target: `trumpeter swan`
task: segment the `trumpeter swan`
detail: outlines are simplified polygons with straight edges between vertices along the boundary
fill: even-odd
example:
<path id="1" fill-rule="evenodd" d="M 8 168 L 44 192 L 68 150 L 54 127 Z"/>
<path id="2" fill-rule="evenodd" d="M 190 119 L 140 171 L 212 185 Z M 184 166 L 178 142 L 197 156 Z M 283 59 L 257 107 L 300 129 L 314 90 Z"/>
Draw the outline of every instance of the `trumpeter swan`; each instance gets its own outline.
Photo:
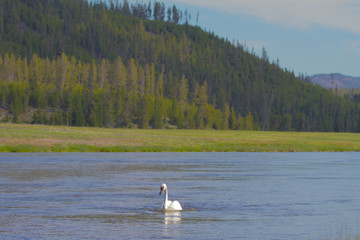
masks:
<path id="1" fill-rule="evenodd" d="M 177 211 L 181 211 L 183 209 L 178 201 L 169 201 L 168 198 L 168 191 L 167 187 L 165 183 L 163 183 L 160 188 L 160 191 L 159 195 L 161 195 L 163 191 L 165 192 L 165 196 L 164 201 L 162 207 L 162 209 L 167 210 Z"/>

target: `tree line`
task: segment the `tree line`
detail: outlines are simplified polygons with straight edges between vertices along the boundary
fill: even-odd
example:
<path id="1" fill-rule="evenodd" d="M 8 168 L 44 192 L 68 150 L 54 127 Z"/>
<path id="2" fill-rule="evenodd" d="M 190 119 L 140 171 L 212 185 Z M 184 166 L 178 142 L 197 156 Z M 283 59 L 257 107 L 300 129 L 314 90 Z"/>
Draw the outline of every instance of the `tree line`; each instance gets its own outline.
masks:
<path id="1" fill-rule="evenodd" d="M 35 55 L 29 60 L 25 58 L 17 58 L 13 55 L 5 54 L 4 58 L 0 57 L 0 105 L 9 109 L 12 114 L 11 120 L 15 122 L 21 121 L 20 116 L 26 112 L 33 111 L 32 123 L 79 126 L 161 128 L 168 126 L 174 126 L 181 128 L 247 129 L 252 130 L 255 126 L 251 115 L 244 117 L 236 116 L 233 108 L 226 107 L 226 113 L 216 109 L 208 103 L 207 91 L 208 87 L 206 82 L 200 86 L 196 86 L 195 92 L 189 92 L 188 81 L 184 75 L 174 90 L 173 98 L 164 97 L 165 69 L 157 73 L 153 64 L 142 66 L 132 58 L 126 66 L 119 56 L 114 62 L 103 59 L 99 64 L 94 61 L 90 63 L 85 63 L 63 54 L 55 60 L 42 59 Z M 189 101 L 189 94 L 193 100 Z"/>
<path id="2" fill-rule="evenodd" d="M 35 122 L 86 126 L 149 127 L 159 128 L 169 125 L 183 128 L 246 129 L 300 131 L 360 131 L 360 113 L 358 103 L 344 99 L 323 88 L 311 84 L 303 77 L 295 77 L 293 72 L 282 68 L 278 62 L 270 62 L 265 49 L 260 57 L 238 42 L 228 40 L 189 24 L 189 15 L 175 7 L 166 8 L 164 4 L 159 2 L 130 4 L 126 1 L 113 1 L 109 2 L 76 0 L 0 0 L 0 53 L 1 57 L 0 94 L 0 104 L 11 112 L 12 121 L 23 121 L 20 115 L 31 110 Z M 20 72 L 28 69 L 27 74 Z"/>
<path id="3" fill-rule="evenodd" d="M 129 16 L 133 16 L 142 19 L 152 20 L 159 21 L 165 21 L 177 24 L 186 23 L 188 24 L 191 21 L 192 17 L 191 13 L 186 9 L 184 12 L 175 5 L 166 8 L 165 3 L 154 1 L 153 5 L 151 1 L 148 3 L 142 3 L 138 2 L 130 4 L 127 0 L 120 1 L 120 0 L 114 1 L 97 1 L 97 4 L 104 4 L 109 7 L 110 10 Z M 198 24 L 199 16 L 197 12 L 196 25 Z"/>

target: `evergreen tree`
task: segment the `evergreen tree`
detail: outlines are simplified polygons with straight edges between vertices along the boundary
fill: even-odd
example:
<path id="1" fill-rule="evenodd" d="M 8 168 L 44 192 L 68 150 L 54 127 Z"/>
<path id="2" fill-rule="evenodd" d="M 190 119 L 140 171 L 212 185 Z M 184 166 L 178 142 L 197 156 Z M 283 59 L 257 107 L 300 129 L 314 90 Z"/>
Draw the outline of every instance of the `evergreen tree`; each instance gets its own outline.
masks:
<path id="1" fill-rule="evenodd" d="M 238 129 L 238 123 L 234 109 L 235 108 L 231 108 L 231 110 L 229 118 L 229 128 L 233 130 L 234 130 Z"/>
<path id="2" fill-rule="evenodd" d="M 140 102 L 139 111 L 139 128 L 145 128 L 143 129 L 149 128 L 149 124 L 151 119 L 152 111 L 152 105 L 153 105 L 152 101 L 151 96 L 147 95 L 143 95 Z M 159 127 L 162 125 L 160 124 L 157 126 Z"/>
<path id="3" fill-rule="evenodd" d="M 162 98 L 158 97 L 160 98 L 156 98 L 155 102 L 153 115 L 152 120 L 152 124 L 155 129 L 159 129 L 163 128 L 163 102 Z"/>
<path id="4" fill-rule="evenodd" d="M 253 116 L 251 112 L 249 112 L 245 118 L 245 130 L 255 130 L 254 121 L 254 120 Z"/>

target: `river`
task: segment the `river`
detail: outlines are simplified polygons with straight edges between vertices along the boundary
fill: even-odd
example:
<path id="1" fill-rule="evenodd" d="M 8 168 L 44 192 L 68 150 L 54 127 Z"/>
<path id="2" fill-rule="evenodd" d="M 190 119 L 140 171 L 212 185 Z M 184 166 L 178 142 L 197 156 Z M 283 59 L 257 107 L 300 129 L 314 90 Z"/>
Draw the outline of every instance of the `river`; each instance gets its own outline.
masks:
<path id="1" fill-rule="evenodd" d="M 0 153 L 0 239 L 205 239 L 307 239 L 350 239 L 360 236 L 360 153 L 113 153 Z M 159 193 L 161 183 L 167 183 L 170 200 L 178 200 L 184 209 L 180 212 L 164 212 L 160 210 L 164 198 Z"/>

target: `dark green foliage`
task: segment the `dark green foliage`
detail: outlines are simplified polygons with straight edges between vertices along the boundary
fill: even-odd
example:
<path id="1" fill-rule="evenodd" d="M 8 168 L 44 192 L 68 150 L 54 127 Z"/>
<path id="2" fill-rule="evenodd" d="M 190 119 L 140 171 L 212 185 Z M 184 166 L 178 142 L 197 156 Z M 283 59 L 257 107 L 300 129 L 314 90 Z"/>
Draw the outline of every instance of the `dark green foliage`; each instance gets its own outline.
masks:
<path id="1" fill-rule="evenodd" d="M 346 100 L 322 88 L 312 85 L 303 79 L 296 78 L 293 73 L 279 67 L 279 63 L 271 63 L 264 48 L 261 58 L 251 53 L 242 44 L 230 42 L 189 24 L 191 18 L 187 10 L 184 15 L 176 6 L 166 8 L 165 4 L 159 2 L 130 4 L 126 1 L 90 2 L 83 0 L 0 0 L 0 105 L 9 109 L 15 122 L 27 121 L 18 117 L 37 108 L 32 122 L 44 124 L 62 124 L 84 126 L 163 128 L 169 124 L 182 128 L 198 128 L 303 131 L 346 131 L 359 132 L 360 109 L 354 95 L 354 101 Z"/>
<path id="2" fill-rule="evenodd" d="M 139 119 L 139 128 L 145 128 L 143 129 L 149 128 L 149 124 L 151 119 L 151 115 L 153 111 L 153 109 L 152 109 L 154 105 L 152 101 L 152 97 L 147 95 L 145 95 L 141 98 L 139 106 L 139 115 L 138 113 Z"/>

